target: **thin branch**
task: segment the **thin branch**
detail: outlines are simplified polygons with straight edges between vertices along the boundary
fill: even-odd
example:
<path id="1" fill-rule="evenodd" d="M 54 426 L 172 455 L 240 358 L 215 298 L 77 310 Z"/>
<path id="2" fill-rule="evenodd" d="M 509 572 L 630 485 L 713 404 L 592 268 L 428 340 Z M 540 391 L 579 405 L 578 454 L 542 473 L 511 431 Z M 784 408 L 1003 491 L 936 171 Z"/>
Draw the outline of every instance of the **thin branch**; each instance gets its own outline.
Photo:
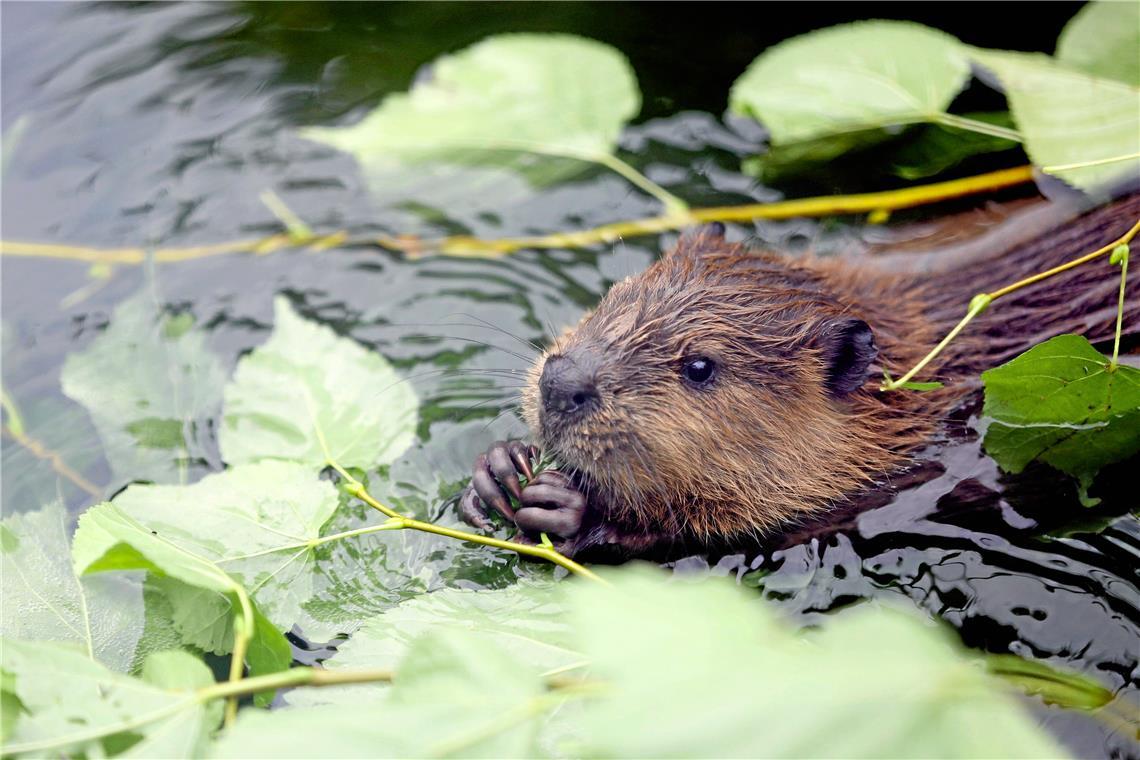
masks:
<path id="1" fill-rule="evenodd" d="M 454 236 L 428 240 L 412 236 L 353 238 L 344 230 L 302 241 L 283 233 L 255 239 L 244 239 L 211 245 L 181 248 L 161 248 L 149 253 L 156 263 L 174 263 L 236 253 L 267 254 L 286 249 L 321 251 L 340 246 L 379 246 L 415 257 L 433 254 L 473 257 L 491 257 L 502 256 L 524 248 L 577 248 L 678 229 L 697 223 L 713 221 L 743 221 L 883 212 L 915 207 L 1025 184 L 1033 181 L 1033 166 L 1023 166 L 970 177 L 894 190 L 850 195 L 825 196 L 768 203 L 693 209 L 689 211 L 614 223 L 583 231 L 527 237 L 484 240 L 463 236 Z M 138 265 L 148 260 L 148 250 L 140 248 L 102 248 L 0 240 L 0 256 L 48 258 L 96 263 Z"/>
<path id="2" fill-rule="evenodd" d="M 880 387 L 880 391 L 896 391 L 907 383 L 931 361 L 941 353 L 966 325 L 987 308 L 991 302 L 1021 289 L 1108 254 L 1112 254 L 1117 247 L 1128 244 L 1140 231 L 1140 219 L 1127 232 L 1106 246 L 1050 269 L 1025 278 L 989 293 L 978 294 L 971 300 L 967 313 L 942 341 L 906 373 L 897 379 L 886 380 Z M 1122 317 L 1124 288 L 1122 275 L 1120 306 L 1118 310 L 1118 329 Z"/>

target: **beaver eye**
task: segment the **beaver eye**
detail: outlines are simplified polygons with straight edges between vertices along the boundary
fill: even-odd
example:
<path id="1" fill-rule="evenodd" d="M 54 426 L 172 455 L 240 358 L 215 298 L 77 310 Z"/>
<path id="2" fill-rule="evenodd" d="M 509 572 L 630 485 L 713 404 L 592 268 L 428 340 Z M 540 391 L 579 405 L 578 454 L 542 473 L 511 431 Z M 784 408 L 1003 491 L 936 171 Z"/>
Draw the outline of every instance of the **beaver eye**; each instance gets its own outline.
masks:
<path id="1" fill-rule="evenodd" d="M 685 380 L 691 384 L 697 386 L 703 386 L 708 384 L 713 378 L 715 373 L 716 365 L 714 361 L 706 357 L 695 357 L 684 361 L 682 368 L 682 373 Z"/>

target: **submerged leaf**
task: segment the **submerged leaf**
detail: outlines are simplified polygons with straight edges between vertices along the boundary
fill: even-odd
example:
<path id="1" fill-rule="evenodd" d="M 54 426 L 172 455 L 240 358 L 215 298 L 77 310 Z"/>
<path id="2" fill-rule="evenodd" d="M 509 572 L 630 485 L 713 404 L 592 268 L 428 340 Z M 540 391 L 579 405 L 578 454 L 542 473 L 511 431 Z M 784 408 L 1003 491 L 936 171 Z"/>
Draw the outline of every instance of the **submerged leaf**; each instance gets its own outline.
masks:
<path id="1" fill-rule="evenodd" d="M 83 351 L 69 355 L 60 374 L 63 393 L 83 405 L 90 414 L 103 441 L 105 452 L 119 481 L 144 480 L 159 482 L 178 482 L 197 447 L 193 437 L 187 435 L 195 423 L 212 415 L 220 404 L 224 373 L 219 360 L 208 350 L 202 333 L 186 329 L 184 316 L 168 318 L 149 291 L 141 292 L 116 307 L 109 326 Z M 179 329 L 167 330 L 172 318 Z"/>
<path id="2" fill-rule="evenodd" d="M 145 617 L 142 585 L 139 577 L 113 576 L 77 578 L 70 559 L 71 518 L 60 504 L 53 503 L 37 511 L 10 516 L 0 524 L 3 589 L 0 634 L 8 638 L 74 643 L 90 657 L 115 670 L 128 671 L 136 658 L 136 649 L 144 653 L 154 646 L 143 640 Z"/>
<path id="3" fill-rule="evenodd" d="M 419 638 L 399 666 L 399 679 L 389 688 L 383 688 L 383 701 L 242 713 L 235 727 L 223 733 L 215 747 L 213 756 L 222 758 L 275 757 L 533 757 L 537 723 L 557 701 L 545 694 L 542 681 L 535 672 L 515 662 L 502 645 L 473 638 L 454 630 L 433 632 Z"/>
<path id="4" fill-rule="evenodd" d="M 1030 462 L 1037 459 L 1078 478 L 1085 489 L 1104 465 L 1123 460 L 1140 450 L 1140 371 L 1120 364 L 1110 372 L 1108 359 L 1093 348 L 1085 338 L 1075 335 L 1060 335 L 1034 347 L 1004 365 L 982 373 L 986 394 L 983 414 L 992 420 L 984 439 L 986 451 L 1007 471 L 1018 473 Z"/>
<path id="5" fill-rule="evenodd" d="M 178 593 L 167 587 L 175 611 L 175 620 L 190 643 L 212 651 L 229 651 L 228 628 L 218 629 L 219 610 L 229 606 L 228 596 L 236 584 L 246 588 L 278 630 L 287 630 L 300 616 L 300 606 L 311 596 L 313 584 L 314 541 L 338 504 L 335 488 L 302 465 L 280 462 L 265 462 L 235 467 L 188 486 L 132 485 L 110 504 L 94 508 L 81 518 L 75 542 L 76 565 L 89 570 L 140 566 L 139 560 L 130 557 L 124 565 L 116 564 L 119 543 L 129 545 L 159 571 L 191 586 Z M 187 628 L 191 624 L 208 628 Z"/>
<path id="6" fill-rule="evenodd" d="M 609 684 L 579 715 L 581 743 L 572 754 L 609 757 L 802 757 L 1058 757 L 1064 753 L 1019 707 L 1013 696 L 962 655 L 949 638 L 927 624 L 890 610 L 864 608 L 829 620 L 820 631 L 799 637 L 780 625 L 754 598 L 727 584 L 663 584 L 655 572 L 626 573 L 614 589 L 583 585 L 573 587 L 571 621 L 585 653 L 594 663 L 589 676 Z"/>
<path id="7" fill-rule="evenodd" d="M 1057 43 L 1056 58 L 1066 65 L 1099 77 L 1116 80 L 1140 87 L 1140 2 L 1095 0 L 1085 4 L 1063 29 Z"/>
<path id="8" fill-rule="evenodd" d="M 373 189 L 380 194 L 401 162 L 425 161 L 512 168 L 527 176 L 543 170 L 518 163 L 519 152 L 589 158 L 611 153 L 624 126 L 640 109 L 640 94 L 631 68 L 619 51 L 593 40 L 562 34 L 506 34 L 487 38 L 466 49 L 439 59 L 431 65 L 430 76 L 416 83 L 408 92 L 390 95 L 358 124 L 346 127 L 304 129 L 302 135 L 352 154 L 362 166 Z M 559 173 L 582 167 L 557 161 Z"/>
<path id="9" fill-rule="evenodd" d="M 0 652 L 0 660 L 5 675 L 5 691 L 17 698 L 22 708 L 4 748 L 5 755 L 58 756 L 86 755 L 91 758 L 126 752 L 138 757 L 201 757 L 208 735 L 217 725 L 221 715 L 216 705 L 201 704 L 194 696 L 194 690 L 214 683 L 211 671 L 203 663 L 187 653 L 175 651 L 152 654 L 144 665 L 141 679 L 112 672 L 70 646 L 43 642 L 22 642 L 4 638 Z"/>
<path id="10" fill-rule="evenodd" d="M 320 468 L 327 466 L 330 456 L 344 467 L 370 468 L 393 461 L 414 442 L 419 402 L 410 384 L 402 380 L 384 357 L 297 315 L 284 297 L 275 300 L 275 326 L 271 339 L 239 362 L 233 381 L 226 386 L 223 420 L 218 439 L 224 460 L 231 465 L 266 459 L 285 459 Z"/>
<path id="11" fill-rule="evenodd" d="M 1067 68 L 1045 55 L 973 49 L 970 54 L 976 61 L 995 75 L 1005 91 L 1026 151 L 1034 163 L 1044 171 L 1082 190 L 1095 191 L 1125 178 L 1140 176 L 1140 89 L 1135 85 L 1095 77 L 1083 72 Z M 1132 52 L 1134 60 L 1140 51 Z"/>
<path id="12" fill-rule="evenodd" d="M 970 77 L 969 62 L 959 42 L 947 34 L 913 23 L 890 21 L 869 21 L 833 27 L 786 40 L 762 53 L 733 85 L 730 96 L 730 110 L 759 120 L 770 132 L 772 146 L 785 149 L 800 143 L 812 144 L 810 159 L 818 161 L 833 157 L 855 146 L 885 140 L 905 125 L 936 121 Z"/>

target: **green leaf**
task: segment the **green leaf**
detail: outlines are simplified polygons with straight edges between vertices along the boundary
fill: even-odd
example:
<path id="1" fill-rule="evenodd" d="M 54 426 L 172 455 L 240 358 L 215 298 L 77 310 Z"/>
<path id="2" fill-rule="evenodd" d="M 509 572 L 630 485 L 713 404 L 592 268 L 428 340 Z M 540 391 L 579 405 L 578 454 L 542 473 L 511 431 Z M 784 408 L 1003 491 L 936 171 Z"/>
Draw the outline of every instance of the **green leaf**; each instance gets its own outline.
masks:
<path id="1" fill-rule="evenodd" d="M 173 482 L 184 480 L 188 461 L 198 453 L 198 443 L 188 434 L 196 423 L 212 415 L 220 404 L 220 390 L 226 378 L 220 363 L 208 350 L 202 333 L 187 329 L 167 330 L 170 321 L 147 289 L 116 307 L 109 326 L 85 350 L 68 356 L 60 376 L 63 392 L 86 408 L 99 432 L 108 459 L 119 481 L 142 480 Z M 173 319 L 184 324 L 184 315 Z"/>
<path id="2" fill-rule="evenodd" d="M 223 458 L 232 465 L 264 459 L 286 459 L 321 469 L 328 464 L 328 453 L 342 466 L 368 469 L 394 460 L 415 440 L 418 400 L 411 385 L 403 381 L 384 357 L 297 315 L 284 297 L 275 300 L 275 328 L 268 342 L 240 361 L 233 380 L 226 388 L 223 421 L 219 436 Z"/>
<path id="3" fill-rule="evenodd" d="M 436 757 L 533 757 L 537 721 L 558 702 L 545 693 L 542 681 L 534 672 L 518 663 L 498 644 L 454 632 L 439 630 L 419 638 L 399 667 L 399 677 L 380 703 L 327 705 L 313 708 L 291 708 L 266 712 L 244 711 L 233 728 L 223 733 L 214 749 L 214 757 Z"/>
<path id="4" fill-rule="evenodd" d="M 429 77 L 416 83 L 409 92 L 390 95 L 358 124 L 347 127 L 305 129 L 302 135 L 354 155 L 375 193 L 383 194 L 401 163 L 427 161 L 518 169 L 523 175 L 550 181 L 548 160 L 541 169 L 519 162 L 519 151 L 594 160 L 612 153 L 623 127 L 640 109 L 640 96 L 635 77 L 626 59 L 617 50 L 593 40 L 562 34 L 508 34 L 489 37 L 457 53 L 440 58 L 432 64 Z M 556 160 L 555 175 L 582 168 Z"/>
<path id="5" fill-rule="evenodd" d="M 768 128 L 773 148 L 810 143 L 812 160 L 824 160 L 853 148 L 853 142 L 864 144 L 881 141 L 899 133 L 903 125 L 937 121 L 970 77 L 969 62 L 957 39 L 938 31 L 907 22 L 871 21 L 833 27 L 786 40 L 762 53 L 733 85 L 730 95 L 730 110 L 760 121 Z M 826 141 L 837 137 L 830 147 Z"/>
<path id="6" fill-rule="evenodd" d="M 1140 370 L 1121 365 L 1109 372 L 1109 361 L 1079 335 L 1060 335 L 1034 347 L 1004 365 L 982 373 L 985 395 L 983 414 L 991 420 L 984 439 L 985 450 L 1007 471 L 1018 473 L 1030 462 L 1037 459 L 1078 478 L 1086 488 L 1099 468 L 1140 451 Z"/>
<path id="7" fill-rule="evenodd" d="M 1140 87 L 1140 5 L 1135 2 L 1108 2 L 1101 0 L 1087 3 L 1064 28 L 1057 42 L 1056 58 L 1066 65 L 1096 76 L 1116 80 Z"/>
<path id="8" fill-rule="evenodd" d="M 1082 190 L 1095 191 L 1124 178 L 1136 176 L 1140 171 L 1140 88 L 1134 85 L 1095 77 L 1063 66 L 1044 55 L 971 49 L 970 56 L 995 75 L 1005 91 L 1026 151 L 1034 163 L 1044 171 Z"/>
<path id="9" fill-rule="evenodd" d="M 623 574 L 613 588 L 577 583 L 571 589 L 571 620 L 586 654 L 595 662 L 589 676 L 609 683 L 596 699 L 584 704 L 579 720 L 580 746 L 566 748 L 570 754 L 612 757 L 762 756 L 767 757 L 1057 757 L 1065 754 L 1020 708 L 1014 698 L 963 655 L 943 632 L 909 616 L 889 610 L 865 608 L 828 620 L 822 630 L 798 637 L 784 628 L 752 597 L 731 584 L 664 584 L 658 571 Z"/>
<path id="10" fill-rule="evenodd" d="M 57 501 L 37 511 L 9 516 L 0 525 L 0 572 L 3 578 L 3 594 L 0 603 L 0 635 L 10 638 L 74 643 L 90 657 L 115 670 L 128 671 L 137 658 L 170 641 L 156 631 L 143 635 L 146 621 L 142 584 L 139 577 L 125 575 L 78 578 L 70 561 L 71 518 Z"/>
<path id="11" fill-rule="evenodd" d="M 203 631 L 186 627 L 190 624 L 211 626 L 225 605 L 217 594 L 230 595 L 236 585 L 246 588 L 278 630 L 286 630 L 301 617 L 301 606 L 313 592 L 314 541 L 338 504 L 335 488 L 302 465 L 273 461 L 235 467 L 188 486 L 132 485 L 109 505 L 102 505 L 82 516 L 75 541 L 75 564 L 85 570 L 142 567 L 155 570 L 197 588 L 169 594 L 175 609 L 175 621 L 191 643 L 211 651 L 228 651 L 229 632 L 219 637 L 216 626 Z M 115 561 L 123 543 L 146 558 L 144 563 L 131 556 L 124 562 Z"/>
<path id="12" fill-rule="evenodd" d="M 560 587 L 552 584 L 515 584 L 504 589 L 479 591 L 449 588 L 419 595 L 365 621 L 324 665 L 328 670 L 371 668 L 394 670 L 418 638 L 434 631 L 461 630 L 482 641 L 507 647 L 515 664 L 540 672 L 558 671 L 586 664 L 583 656 L 570 646 L 571 633 L 564 620 L 565 608 Z M 365 699 L 367 690 L 382 693 L 387 687 L 353 687 L 310 689 L 297 700 L 292 693 L 287 699 L 291 704 L 353 704 Z"/>
<path id="13" fill-rule="evenodd" d="M 411 599 L 369 620 L 344 644 L 338 647 L 337 655 L 325 664 L 331 669 L 368 667 L 393 669 L 415 639 L 434 630 L 461 629 L 488 641 L 495 640 L 508 647 L 515 662 L 540 671 L 554 670 L 582 663 L 583 657 L 569 645 L 570 632 L 564 621 L 564 609 L 557 585 L 515 585 L 495 591 L 477 591 L 449 588 Z"/>
<path id="14" fill-rule="evenodd" d="M 204 706 L 195 698 L 194 690 L 214 683 L 208 667 L 190 655 L 179 651 L 152 654 L 145 663 L 141 680 L 108 670 L 69 645 L 4 639 L 0 656 L 6 677 L 5 688 L 23 705 L 4 750 L 6 755 L 59 756 L 80 754 L 95 757 L 125 752 L 137 757 L 200 757 L 210 732 L 216 727 L 220 713 L 216 706 Z"/>
<path id="15" fill-rule="evenodd" d="M 904 179 L 914 180 L 937 175 L 957 165 L 972 156 L 1003 151 L 1018 147 L 1018 142 L 1002 137 L 993 136 L 951 126 L 933 124 L 921 128 L 911 139 L 907 139 L 890 157 L 892 173 Z M 970 120 L 1008 128 L 1012 128 L 1012 120 L 1007 112 L 993 113 L 973 113 L 962 115 Z"/>

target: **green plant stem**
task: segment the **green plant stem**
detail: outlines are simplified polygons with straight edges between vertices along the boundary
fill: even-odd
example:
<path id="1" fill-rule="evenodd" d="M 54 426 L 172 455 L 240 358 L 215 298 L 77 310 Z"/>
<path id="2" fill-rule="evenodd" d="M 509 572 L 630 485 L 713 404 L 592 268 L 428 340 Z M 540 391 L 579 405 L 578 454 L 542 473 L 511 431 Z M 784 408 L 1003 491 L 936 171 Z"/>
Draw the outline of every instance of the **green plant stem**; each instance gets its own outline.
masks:
<path id="1" fill-rule="evenodd" d="M 1023 136 L 1015 130 L 981 121 L 947 113 L 940 113 L 932 120 L 940 124 L 961 129 L 1004 139 L 1019 143 L 1023 142 Z"/>
<path id="2" fill-rule="evenodd" d="M 970 321 L 987 308 L 990 302 L 1026 287 L 1111 253 L 1117 246 L 1128 244 L 1140 231 L 1140 219 L 1122 236 L 1107 245 L 1092 252 L 1050 269 L 1025 278 L 991 292 L 977 295 L 973 300 L 966 315 L 947 335 L 944 339 L 903 376 L 883 383 L 879 388 L 883 391 L 892 391 L 897 390 L 910 380 L 945 349 Z M 1118 331 L 1122 319 L 1123 301 L 1123 284 L 1122 282 L 1120 304 L 1118 311 Z"/>
<path id="3" fill-rule="evenodd" d="M 255 624 L 251 601 L 246 592 L 240 585 L 235 583 L 233 589 L 239 603 L 240 610 L 234 621 L 234 641 L 231 656 L 229 679 L 229 684 L 237 684 L 243 682 L 245 659 L 253 632 Z M 226 704 L 224 716 L 225 724 L 230 726 L 237 716 L 238 702 L 236 696 L 230 698 Z"/>
<path id="4" fill-rule="evenodd" d="M 295 213 L 290 209 L 278 195 L 271 190 L 264 190 L 259 197 L 262 202 L 277 218 L 285 227 L 288 235 L 295 242 L 299 244 L 312 240 L 315 236 L 311 228 Z"/>
<path id="5" fill-rule="evenodd" d="M 690 206 L 685 202 L 667 191 L 630 165 L 613 154 L 605 153 L 599 153 L 592 160 L 618 174 L 637 187 L 661 202 L 665 208 L 667 214 L 682 219 L 686 219 Z"/>
<path id="6" fill-rule="evenodd" d="M 1121 269 L 1121 273 L 1117 314 L 1113 350 L 1112 355 L 1108 371 L 1114 371 L 1118 365 L 1118 359 L 1121 336 L 1126 282 L 1129 259 L 1129 253 L 1126 244 L 1120 261 Z"/>

